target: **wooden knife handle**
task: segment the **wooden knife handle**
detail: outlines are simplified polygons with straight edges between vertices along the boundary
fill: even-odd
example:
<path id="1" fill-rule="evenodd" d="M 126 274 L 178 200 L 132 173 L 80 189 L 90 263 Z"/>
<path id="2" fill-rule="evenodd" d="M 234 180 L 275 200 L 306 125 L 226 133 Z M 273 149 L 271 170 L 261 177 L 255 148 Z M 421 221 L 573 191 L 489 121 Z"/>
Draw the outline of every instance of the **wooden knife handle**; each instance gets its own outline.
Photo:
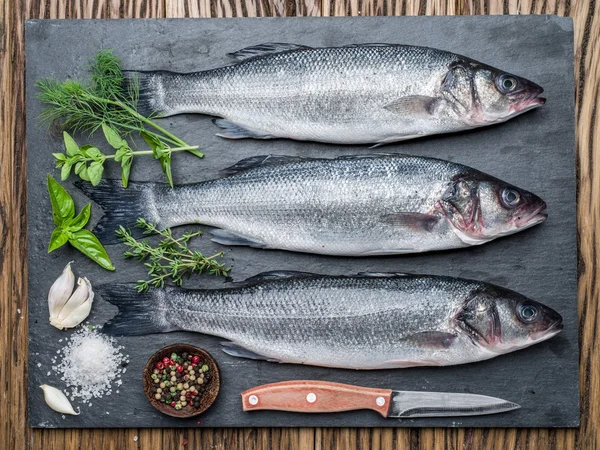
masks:
<path id="1" fill-rule="evenodd" d="M 309 413 L 324 413 L 368 409 L 379 412 L 382 416 L 387 417 L 390 405 L 392 391 L 387 389 L 376 389 L 330 382 L 302 380 L 282 382 L 264 385 L 252 388 L 242 393 L 243 411 L 262 410 L 276 410 Z"/>

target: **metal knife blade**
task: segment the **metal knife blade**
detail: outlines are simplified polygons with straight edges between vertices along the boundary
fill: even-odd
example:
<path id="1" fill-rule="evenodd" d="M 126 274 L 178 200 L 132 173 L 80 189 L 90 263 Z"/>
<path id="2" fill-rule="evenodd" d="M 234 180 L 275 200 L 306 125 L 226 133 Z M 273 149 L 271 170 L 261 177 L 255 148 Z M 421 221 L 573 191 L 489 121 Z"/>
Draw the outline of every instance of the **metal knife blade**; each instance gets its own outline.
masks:
<path id="1" fill-rule="evenodd" d="M 518 404 L 494 397 L 464 393 L 452 393 L 405 391 L 392 391 L 392 398 L 388 417 L 395 418 L 428 417 L 461 416 L 469 416 L 501 413 L 520 408 Z"/>

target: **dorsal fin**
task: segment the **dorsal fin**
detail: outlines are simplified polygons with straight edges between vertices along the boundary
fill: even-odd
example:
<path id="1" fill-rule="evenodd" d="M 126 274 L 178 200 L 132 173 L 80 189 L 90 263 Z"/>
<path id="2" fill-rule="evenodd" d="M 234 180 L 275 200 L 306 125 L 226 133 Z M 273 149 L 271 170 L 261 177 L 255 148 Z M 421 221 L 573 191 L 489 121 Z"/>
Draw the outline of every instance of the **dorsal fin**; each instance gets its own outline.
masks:
<path id="1" fill-rule="evenodd" d="M 222 170 L 223 174 L 234 174 L 242 172 L 262 166 L 271 166 L 318 159 L 318 158 L 301 157 L 297 156 L 275 155 L 261 155 L 244 159 L 229 167 Z M 409 157 L 410 155 L 395 153 L 377 153 L 373 154 L 346 155 L 333 158 L 331 160 L 348 160 L 374 158 L 389 156 L 400 157 Z M 328 160 L 328 158 L 324 158 L 324 160 Z"/>
<path id="2" fill-rule="evenodd" d="M 399 44 L 379 43 L 365 43 L 361 44 L 349 44 L 342 46 L 347 48 L 358 47 L 396 47 L 401 45 Z"/>
<path id="3" fill-rule="evenodd" d="M 320 275 L 306 272 L 296 271 L 271 271 L 267 272 L 260 273 L 247 279 L 242 282 L 245 284 L 251 284 L 260 282 L 264 281 L 284 279 L 293 278 L 304 278 L 321 277 L 327 275 Z"/>
<path id="4" fill-rule="evenodd" d="M 381 278 L 400 278 L 412 275 L 406 273 L 384 272 L 361 272 L 354 275 L 333 275 L 309 273 L 310 272 L 293 271 L 272 271 L 260 273 L 246 279 L 241 282 L 243 284 L 253 284 L 265 281 L 288 279 L 293 278 L 297 279 L 302 278 L 311 278 L 320 277 L 318 278 L 335 277 L 349 278 L 356 277 Z"/>
<path id="5" fill-rule="evenodd" d="M 247 47 L 232 53 L 226 55 L 238 61 L 244 61 L 256 57 L 296 50 L 309 49 L 312 47 L 302 45 L 285 43 L 266 43 L 258 45 Z"/>
<path id="6" fill-rule="evenodd" d="M 242 172 L 262 166 L 278 165 L 287 163 L 298 162 L 310 159 L 308 158 L 295 156 L 275 155 L 261 155 L 244 159 L 229 167 L 222 170 L 223 173 L 228 174 L 234 174 Z"/>
<path id="7" fill-rule="evenodd" d="M 375 158 L 387 156 L 411 156 L 409 155 L 402 154 L 396 153 L 385 153 L 380 153 L 361 154 L 353 155 L 345 155 L 334 158 L 334 159 L 343 160 L 362 159 L 371 158 Z"/>
<path id="8" fill-rule="evenodd" d="M 361 272 L 356 275 L 362 277 L 392 278 L 398 278 L 410 276 L 410 274 L 405 273 L 383 272 Z"/>

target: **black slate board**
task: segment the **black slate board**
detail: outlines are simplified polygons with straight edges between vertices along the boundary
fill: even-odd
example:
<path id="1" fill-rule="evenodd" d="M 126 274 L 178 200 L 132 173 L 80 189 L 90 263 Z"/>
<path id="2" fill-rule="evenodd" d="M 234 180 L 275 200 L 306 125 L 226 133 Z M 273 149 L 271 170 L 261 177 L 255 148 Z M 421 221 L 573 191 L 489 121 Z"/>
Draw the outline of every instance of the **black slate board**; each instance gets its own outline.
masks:
<path id="1" fill-rule="evenodd" d="M 574 127 L 573 33 L 571 19 L 548 16 L 478 17 L 210 19 L 193 20 L 28 21 L 26 26 L 29 253 L 29 424 L 34 427 L 110 427 L 419 426 L 572 427 L 579 425 L 576 196 Z M 48 255 L 46 251 L 52 224 L 46 189 L 46 173 L 55 174 L 51 153 L 61 151 L 61 141 L 39 127 L 36 118 L 40 112 L 34 81 L 42 77 L 84 77 L 87 59 L 100 49 L 113 48 L 126 67 L 145 70 L 166 69 L 184 72 L 211 68 L 230 63 L 226 53 L 264 42 L 291 42 L 317 46 L 332 46 L 352 43 L 379 42 L 424 45 L 457 52 L 535 81 L 546 89 L 547 105 L 502 125 L 470 132 L 386 146 L 384 150 L 433 156 L 464 163 L 536 193 L 548 202 L 549 220 L 543 225 L 480 247 L 425 255 L 361 259 L 347 259 L 244 248 L 225 248 L 235 281 L 272 269 L 292 269 L 331 274 L 348 274 L 364 271 L 389 271 L 440 274 L 479 279 L 508 287 L 557 309 L 564 317 L 565 331 L 549 341 L 515 353 L 464 366 L 362 372 L 261 362 L 232 358 L 219 351 L 219 339 L 189 332 L 117 339 L 132 357 L 119 394 L 97 399 L 80 416 L 63 418 L 45 406 L 39 384 L 46 383 L 63 387 L 57 375 L 49 375 L 51 359 L 69 332 L 61 332 L 48 325 L 46 298 L 49 287 L 68 261 L 75 259 L 74 269 L 95 283 L 134 281 L 145 275 L 139 263 L 121 260 L 122 245 L 108 248 L 118 271 L 108 273 L 67 247 Z M 241 411 L 240 392 L 252 386 L 291 379 L 318 379 L 393 389 L 468 392 L 492 395 L 521 403 L 523 409 L 505 414 L 466 418 L 387 420 L 370 411 L 323 415 Z M 194 343 L 212 352 L 222 369 L 223 388 L 216 404 L 197 420 L 179 420 L 160 415 L 143 397 L 140 372 L 149 355 L 159 347 L 176 342 Z M 218 171 L 246 157 L 269 153 L 328 157 L 369 152 L 366 147 L 344 147 L 289 141 L 228 141 L 213 136 L 217 130 L 208 116 L 189 115 L 164 119 L 165 125 L 188 142 L 200 144 L 207 157 L 202 161 L 181 154 L 174 158 L 173 171 L 177 184 L 219 177 Z M 163 179 L 157 163 L 139 160 L 132 171 L 132 180 Z M 100 325 L 116 313 L 116 308 L 97 297 L 90 321 Z M 63 183 L 73 193 L 78 210 L 88 201 L 70 182 Z M 195 280 L 187 286 L 220 286 L 223 280 L 204 278 Z M 208 252 L 222 248 L 205 238 L 201 244 Z M 98 220 L 102 212 L 95 205 L 92 218 Z M 118 179 L 117 170 L 107 174 Z"/>

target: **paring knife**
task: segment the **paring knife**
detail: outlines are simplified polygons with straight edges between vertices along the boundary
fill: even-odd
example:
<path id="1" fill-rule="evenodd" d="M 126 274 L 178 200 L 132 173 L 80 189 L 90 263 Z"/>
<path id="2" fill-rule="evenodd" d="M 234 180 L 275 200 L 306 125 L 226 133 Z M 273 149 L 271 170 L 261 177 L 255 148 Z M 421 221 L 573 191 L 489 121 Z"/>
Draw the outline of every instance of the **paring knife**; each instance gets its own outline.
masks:
<path id="1" fill-rule="evenodd" d="M 436 417 L 449 416 L 468 416 L 501 413 L 520 408 L 520 405 L 497 398 L 481 395 L 462 393 L 423 392 L 411 391 L 394 391 L 387 389 L 378 389 L 321 381 L 299 380 L 268 384 L 252 388 L 242 393 L 243 411 L 264 410 L 275 410 L 308 413 L 325 413 L 369 409 L 376 411 L 386 418 Z"/>

